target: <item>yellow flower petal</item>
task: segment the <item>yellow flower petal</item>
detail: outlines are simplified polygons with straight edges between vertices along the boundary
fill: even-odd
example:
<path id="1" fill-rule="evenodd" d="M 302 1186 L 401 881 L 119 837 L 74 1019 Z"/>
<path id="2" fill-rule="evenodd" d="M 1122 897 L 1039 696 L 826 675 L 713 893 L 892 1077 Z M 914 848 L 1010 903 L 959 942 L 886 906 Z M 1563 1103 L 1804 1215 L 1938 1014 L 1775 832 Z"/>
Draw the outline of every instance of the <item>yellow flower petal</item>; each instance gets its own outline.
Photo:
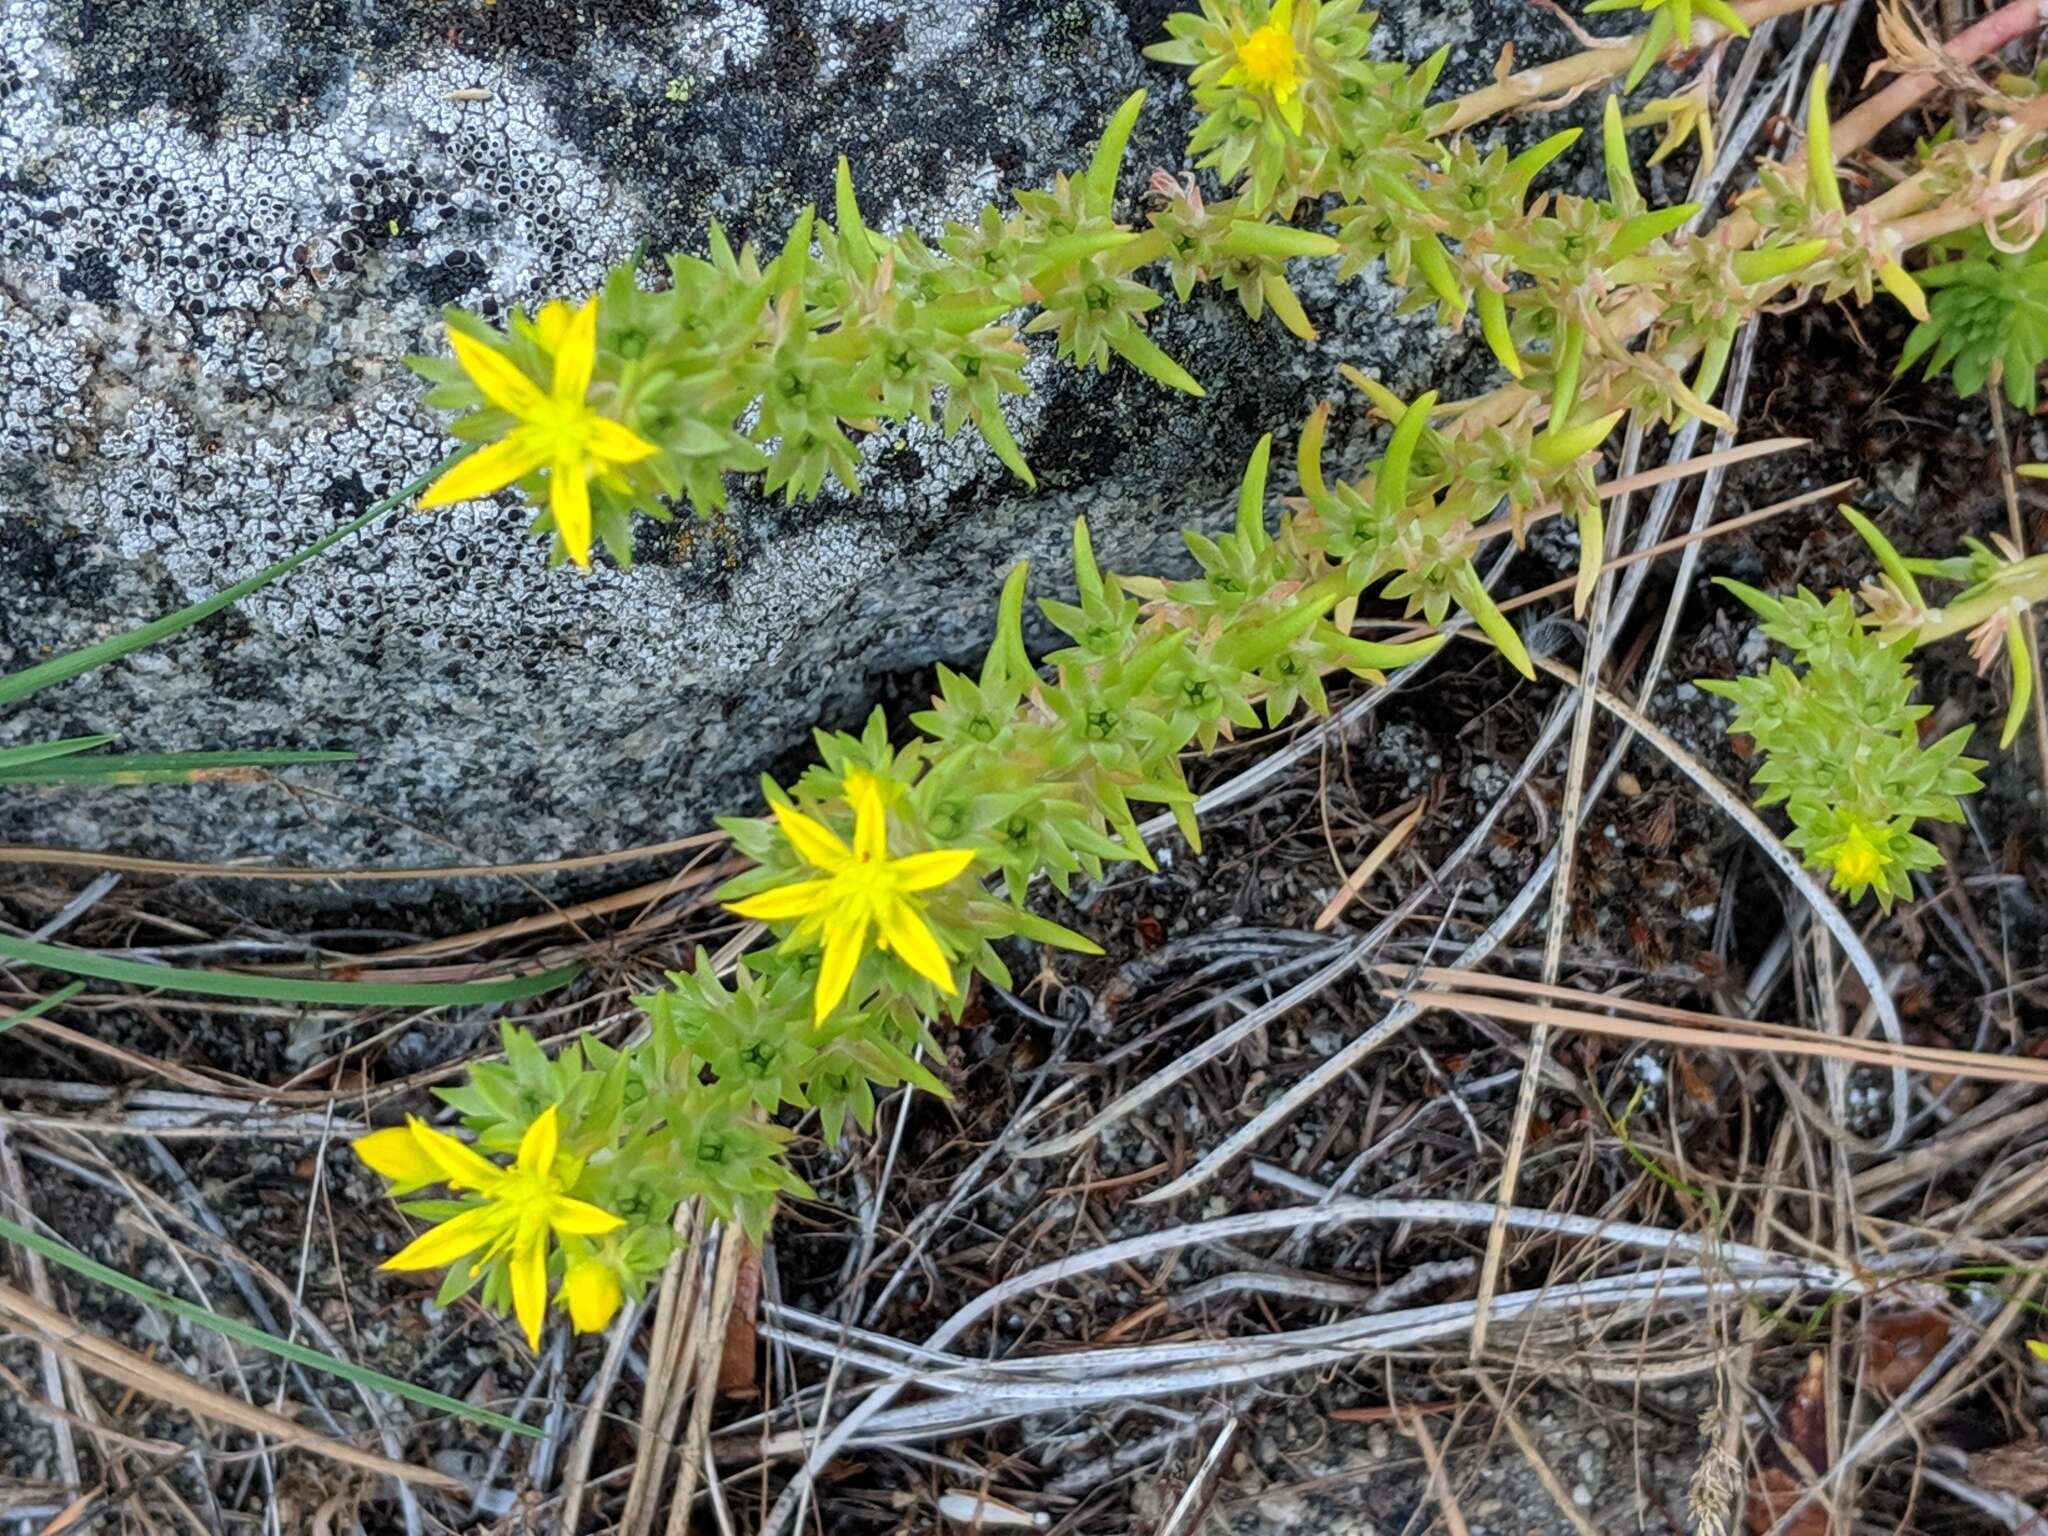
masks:
<path id="1" fill-rule="evenodd" d="M 811 915 L 824 909 L 832 903 L 835 884 L 831 879 L 805 881 L 775 888 L 727 905 L 728 909 L 740 916 L 767 921 L 775 921 Z"/>
<path id="2" fill-rule="evenodd" d="M 853 855 L 836 835 L 821 823 L 790 806 L 775 804 L 773 811 L 780 828 L 799 856 L 812 865 L 830 872 L 837 872 L 853 861 Z"/>
<path id="3" fill-rule="evenodd" d="M 450 330 L 450 341 L 458 363 L 490 403 L 522 419 L 532 416 L 544 403 L 545 398 L 537 386 L 506 356 L 494 348 L 459 331 Z"/>
<path id="4" fill-rule="evenodd" d="M 886 809 L 889 797 L 882 782 L 873 774 L 861 769 L 855 769 L 844 775 L 843 790 L 848 803 L 857 807 L 863 798 L 872 795 L 882 800 Z"/>
<path id="5" fill-rule="evenodd" d="M 601 1236 L 625 1225 L 624 1219 L 591 1203 L 566 1196 L 558 1197 L 551 1203 L 548 1220 L 554 1231 L 560 1234 L 575 1236 Z"/>
<path id="6" fill-rule="evenodd" d="M 513 1217 L 499 1205 L 485 1204 L 431 1228 L 379 1266 L 386 1271 L 402 1272 L 441 1268 L 486 1246 L 499 1235 Z"/>
<path id="7" fill-rule="evenodd" d="M 526 1336 L 531 1349 L 538 1351 L 547 1302 L 546 1272 L 547 1268 L 547 1250 L 544 1239 L 521 1245 L 513 1254 L 509 1267 L 509 1278 L 515 1314 Z"/>
<path id="8" fill-rule="evenodd" d="M 976 855 L 972 849 L 939 849 L 898 859 L 889 864 L 896 889 L 914 892 L 938 887 L 954 879 L 973 863 Z"/>
<path id="9" fill-rule="evenodd" d="M 553 1166 L 559 1146 L 559 1120 L 556 1106 L 551 1105 L 531 1123 L 522 1136 L 517 1155 L 517 1166 L 521 1172 L 538 1177 L 546 1175 Z"/>
<path id="10" fill-rule="evenodd" d="M 886 807 L 879 786 L 870 775 L 856 774 L 847 777 L 846 790 L 855 810 L 854 857 L 862 863 L 881 865 L 887 862 Z"/>
<path id="11" fill-rule="evenodd" d="M 608 1326 L 622 1303 L 622 1291 L 617 1277 L 610 1265 L 595 1259 L 588 1259 L 569 1266 L 559 1295 L 570 1315 L 572 1325 L 578 1333 L 601 1332 Z"/>
<path id="12" fill-rule="evenodd" d="M 910 902 L 896 899 L 883 904 L 878 916 L 881 942 L 920 975 L 948 994 L 956 994 L 950 964 L 929 927 Z"/>
<path id="13" fill-rule="evenodd" d="M 1845 891 L 1854 887 L 1875 883 L 1883 872 L 1883 858 L 1877 846 L 1861 824 L 1852 823 L 1849 832 L 1833 849 L 1830 856 L 1834 867 L 1834 886 Z"/>
<path id="14" fill-rule="evenodd" d="M 427 509 L 480 499 L 506 488 L 545 462 L 547 452 L 534 435 L 517 429 L 505 439 L 472 452 L 445 471 L 420 497 L 419 507 Z"/>
<path id="15" fill-rule="evenodd" d="M 488 1191 L 503 1180 L 504 1171 L 480 1155 L 469 1145 L 430 1126 L 415 1116 L 409 1119 L 409 1127 L 419 1147 L 440 1169 L 444 1180 L 458 1189 Z"/>
<path id="16" fill-rule="evenodd" d="M 592 417 L 589 422 L 589 453 L 593 459 L 609 465 L 623 465 L 639 461 L 658 451 L 655 446 L 621 423 L 602 417 Z"/>
<path id="17" fill-rule="evenodd" d="M 852 850 L 824 825 L 786 805 L 774 805 L 774 813 L 796 851 L 832 878 L 792 884 L 729 904 L 739 915 L 771 919 L 803 918 L 784 944 L 821 943 L 823 952 L 814 994 L 815 1020 L 822 1025 L 851 989 L 861 961 L 880 923 L 879 947 L 902 951 L 906 963 L 950 994 L 956 991 L 949 959 L 916 903 L 908 901 L 904 893 L 940 887 L 965 872 L 977 857 L 972 849 L 938 849 L 893 860 L 888 852 L 887 806 L 903 787 L 858 768 L 844 775 L 842 792 L 856 814 Z"/>
<path id="18" fill-rule="evenodd" d="M 589 569 L 592 538 L 590 493 L 581 458 L 564 455 L 556 457 L 551 470 L 548 489 L 557 532 L 562 539 L 573 562 L 581 568 Z"/>
<path id="19" fill-rule="evenodd" d="M 541 344 L 551 353 L 559 350 L 562 340 L 575 312 L 569 304 L 560 300 L 552 300 L 543 306 L 535 316 L 534 323 Z"/>
<path id="20" fill-rule="evenodd" d="M 552 395 L 557 403 L 581 403 L 587 394 L 594 367 L 596 344 L 597 300 L 593 298 L 574 312 L 555 347 Z"/>
<path id="21" fill-rule="evenodd" d="M 352 1145 L 359 1159 L 399 1190 L 408 1190 L 442 1181 L 442 1168 L 420 1147 L 410 1127 L 397 1127 L 374 1132 L 355 1140 Z"/>
<path id="22" fill-rule="evenodd" d="M 869 927 L 868 916 L 864 910 L 828 916 L 825 928 L 824 954 L 815 996 L 814 1022 L 821 1026 L 848 991 L 859 963 Z"/>

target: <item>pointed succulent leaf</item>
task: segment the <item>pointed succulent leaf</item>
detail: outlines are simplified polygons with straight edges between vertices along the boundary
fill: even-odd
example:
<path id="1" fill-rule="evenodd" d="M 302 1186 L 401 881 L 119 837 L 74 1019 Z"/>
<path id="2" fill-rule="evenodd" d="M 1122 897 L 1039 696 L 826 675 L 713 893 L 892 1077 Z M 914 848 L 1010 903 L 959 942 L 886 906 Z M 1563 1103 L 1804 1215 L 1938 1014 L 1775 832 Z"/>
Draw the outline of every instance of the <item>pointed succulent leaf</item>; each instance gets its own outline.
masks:
<path id="1" fill-rule="evenodd" d="M 1375 508 L 1382 517 L 1392 520 L 1404 512 L 1408 496 L 1408 477 L 1415 451 L 1427 423 L 1427 418 L 1437 399 L 1436 391 L 1428 391 L 1404 411 L 1393 435 L 1376 477 L 1374 498 Z"/>
<path id="2" fill-rule="evenodd" d="M 872 239 L 860 213 L 847 157 L 842 154 L 838 159 L 835 174 L 835 216 L 839 231 L 844 240 L 847 257 L 858 275 L 865 277 L 875 269 L 876 259 Z"/>
<path id="3" fill-rule="evenodd" d="M 1533 456 L 1541 463 L 1552 468 L 1561 468 L 1573 464 L 1585 454 L 1594 451 L 1604 444 L 1616 425 L 1628 414 L 1624 407 L 1585 423 L 1537 436 L 1532 447 Z"/>
<path id="4" fill-rule="evenodd" d="M 1235 528 L 1239 538 L 1255 549 L 1267 541 L 1264 516 L 1264 504 L 1272 435 L 1268 433 L 1260 438 L 1251 455 L 1241 481 L 1237 503 Z"/>
<path id="5" fill-rule="evenodd" d="M 1451 584 L 1453 596 L 1513 667 L 1527 679 L 1534 681 L 1535 670 L 1518 633 L 1496 604 L 1470 561 L 1465 561 L 1453 576 Z"/>
<path id="6" fill-rule="evenodd" d="M 1140 89 L 1127 97 L 1112 117 L 1097 145 L 1084 178 L 1090 211 L 1106 217 L 1111 211 L 1119 172 L 1126 147 L 1146 98 L 1146 92 Z"/>
<path id="7" fill-rule="evenodd" d="M 1688 203 L 1637 215 L 1625 220 L 1617 229 L 1609 241 L 1604 254 L 1603 265 L 1619 261 L 1636 254 L 1655 241 L 1680 229 L 1700 212 L 1700 205 Z"/>
<path id="8" fill-rule="evenodd" d="M 1143 373 L 1161 383 L 1198 398 L 1205 397 L 1206 391 L 1184 368 L 1155 344 L 1143 332 L 1132 327 L 1108 338 L 1108 345 Z"/>
<path id="9" fill-rule="evenodd" d="M 2020 729 L 2035 687 L 2035 665 L 2024 622 L 2019 614 L 2012 614 L 2007 623 L 2005 639 L 2011 674 L 2011 699 L 2000 737 L 2000 750 L 2009 749 Z"/>
<path id="10" fill-rule="evenodd" d="M 1331 410 L 1330 403 L 1326 400 L 1318 403 L 1305 424 L 1298 441 L 1297 474 L 1305 496 L 1313 507 L 1320 512 L 1330 503 L 1330 496 L 1322 471 L 1322 452 Z"/>
<path id="11" fill-rule="evenodd" d="M 1489 284 L 1482 283 L 1475 288 L 1474 302 L 1481 326 L 1482 334 L 1494 356 L 1516 380 L 1524 378 L 1525 370 L 1511 333 L 1504 295 Z"/>
<path id="12" fill-rule="evenodd" d="M 1850 505 L 1838 504 L 1838 510 L 1852 525 L 1870 548 L 1885 572 L 1915 607 L 1924 611 L 1926 604 L 1911 568 L 1891 543 L 1869 518 Z"/>
<path id="13" fill-rule="evenodd" d="M 1336 255 L 1342 248 L 1338 241 L 1328 235 L 1268 222 L 1234 218 L 1215 246 L 1224 254 L 1244 258 L 1265 257 L 1277 259 L 1320 258 Z"/>
<path id="14" fill-rule="evenodd" d="M 1832 145 L 1832 125 L 1827 104 L 1829 78 L 1827 66 L 1823 63 L 1815 67 L 1806 108 L 1808 193 L 1816 205 L 1825 212 L 1842 213 L 1844 205 L 1840 183 L 1835 169 Z"/>
<path id="15" fill-rule="evenodd" d="M 1575 127 L 1555 133 L 1524 150 L 1509 161 L 1502 176 L 1500 185 L 1502 193 L 1519 210 L 1536 175 L 1569 149 L 1582 135 L 1583 129 Z"/>
<path id="16" fill-rule="evenodd" d="M 1577 407 L 1582 363 L 1587 334 L 1585 326 L 1576 321 L 1566 321 L 1558 346 L 1549 413 L 1545 428 L 1547 435 L 1556 436 L 1571 419 Z"/>

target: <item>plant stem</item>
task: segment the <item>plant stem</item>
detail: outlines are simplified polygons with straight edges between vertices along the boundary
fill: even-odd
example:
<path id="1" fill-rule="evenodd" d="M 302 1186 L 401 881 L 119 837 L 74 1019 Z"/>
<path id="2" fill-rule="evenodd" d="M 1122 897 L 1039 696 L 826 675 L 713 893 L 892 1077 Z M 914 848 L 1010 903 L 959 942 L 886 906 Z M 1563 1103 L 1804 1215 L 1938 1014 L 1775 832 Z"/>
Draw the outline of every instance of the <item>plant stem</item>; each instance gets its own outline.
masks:
<path id="1" fill-rule="evenodd" d="M 2048 199 L 2048 180 L 2032 179 L 1999 182 L 1987 188 L 1977 204 L 1949 205 L 1888 222 L 1885 227 L 1897 238 L 1901 252 L 1981 224 L 1987 220 L 2026 210 Z M 2048 118 L 2048 107 L 2038 114 Z"/>
<path id="2" fill-rule="evenodd" d="M 1916 245 L 1978 222 L 2008 196 L 2025 200 L 2040 195 L 2029 183 L 2003 183 L 1993 190 L 1989 207 L 1945 208 L 1921 215 L 1935 182 L 1933 170 L 1922 170 L 1856 211 L 1862 217 L 1894 225 L 1904 246 Z M 1634 56 L 1631 48 L 1595 50 L 1518 75 L 1499 85 L 1461 99 L 1452 126 L 1464 125 L 1494 111 L 1618 72 Z M 1936 87 L 1937 77 L 1930 72 L 1904 76 L 1838 120 L 1831 131 L 1832 151 L 1839 160 L 1866 146 L 1896 117 L 1911 108 Z M 2044 0 L 2013 0 L 1946 44 L 1943 52 L 1957 65 L 1971 64 L 2042 25 Z M 1463 428 L 1474 433 L 1514 420 L 1536 399 L 1524 385 L 1508 384 L 1490 394 L 1449 406 Z M 1971 154 L 1973 164 L 1987 167 L 2013 125 L 2048 131 L 2048 97 L 2021 104 L 2005 122 L 1980 132 Z M 1639 294 L 1610 313 L 1607 321 L 1617 336 L 1633 337 L 1653 325 L 1662 313 L 1661 302 L 1652 294 Z M 1738 209 L 1716 227 L 1715 238 L 1740 248 L 1752 244 L 1761 230 L 1749 210 Z M 1699 348 L 1691 345 L 1662 360 L 1682 370 Z M 1804 151 L 1787 163 L 1787 177 L 1796 182 L 1804 175 Z M 1763 10 L 1749 5 L 1737 7 L 1748 21 L 1762 19 Z M 1805 7 L 1787 2 L 1770 14 L 1785 14 Z M 1526 97 L 1508 90 L 1521 80 Z M 1475 113 L 1472 103 L 1494 103 Z M 1526 83 L 1540 76 L 1540 91 Z"/>
<path id="3" fill-rule="evenodd" d="M 1851 211 L 1850 217 L 1887 227 L 1898 235 L 1902 249 L 1978 223 L 1981 219 L 2038 201 L 2044 190 L 2031 179 L 1997 184 L 1982 201 L 1921 212 L 1937 184 L 1937 176 L 1952 176 L 1953 168 L 1929 168 L 1913 175 L 1862 207 Z M 1510 422 L 1540 400 L 1526 386 L 1510 383 L 1488 394 L 1439 408 L 1443 414 L 1454 415 L 1461 429 L 1472 434 Z M 2016 129 L 2048 133 L 2048 96 L 2023 103 L 1998 124 L 1987 126 L 1970 145 L 1970 164 L 1981 169 L 1990 164 L 2000 145 Z M 1617 337 L 1633 338 L 1653 326 L 1663 314 L 1662 300 L 1655 293 L 1636 291 L 1607 314 L 1606 323 Z M 1741 209 L 1717 225 L 1714 236 L 1739 248 L 1749 246 L 1761 230 L 1750 212 Z M 1700 342 L 1681 339 L 1659 357 L 1661 362 L 1683 371 L 1700 350 Z M 1797 281 L 1797 273 L 1757 292 L 1758 304 L 1766 304 Z M 1625 402 L 1583 388 L 1582 402 L 1600 401 L 1594 408 L 1603 412 Z M 2031 15 L 2042 0 L 2022 0 Z M 1846 141 L 1838 128 L 1835 142 L 1840 146 Z M 1528 521 L 1548 515 L 1538 511 Z"/>
<path id="4" fill-rule="evenodd" d="M 1640 38 L 1632 35 L 1605 46 L 1519 72 L 1496 84 L 1457 98 L 1446 132 L 1456 132 L 1487 119 L 1556 97 L 1577 93 L 1601 81 L 1626 74 L 1639 52 Z M 1763 21 L 1814 8 L 1834 0 L 1742 0 L 1733 7 L 1751 28 Z M 1673 53 L 1708 46 L 1729 36 L 1718 24 L 1696 21 L 1692 37 L 1671 49 Z"/>
<path id="5" fill-rule="evenodd" d="M 1838 160 L 1870 144 L 1887 125 L 1913 107 L 1943 83 L 1939 75 L 1931 70 L 1902 75 L 1835 123 L 1832 140 Z M 2041 0 L 2012 0 L 1943 45 L 1943 51 L 1954 64 L 1968 65 L 2028 35 L 2048 22 Z M 1803 154 L 1795 163 L 1795 168 L 1803 168 Z"/>
<path id="6" fill-rule="evenodd" d="M 1986 581 L 1960 595 L 1956 601 L 1944 607 L 1932 609 L 1915 632 L 1914 650 L 1971 630 L 2010 604 L 2029 610 L 2048 599 L 2048 555 L 2036 555 L 2008 564 Z"/>

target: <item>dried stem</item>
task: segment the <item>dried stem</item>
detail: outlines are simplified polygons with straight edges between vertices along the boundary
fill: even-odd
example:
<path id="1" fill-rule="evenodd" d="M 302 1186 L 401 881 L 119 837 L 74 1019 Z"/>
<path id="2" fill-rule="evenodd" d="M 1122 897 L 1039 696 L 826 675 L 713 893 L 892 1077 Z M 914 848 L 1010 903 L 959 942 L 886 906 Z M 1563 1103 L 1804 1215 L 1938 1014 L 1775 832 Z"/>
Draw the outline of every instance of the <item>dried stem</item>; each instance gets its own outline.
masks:
<path id="1" fill-rule="evenodd" d="M 1573 96 L 1600 82 L 1627 74 L 1637 55 L 1639 43 L 1630 38 L 1515 73 L 1504 80 L 1458 98 L 1447 131 L 1459 131 L 1491 117 Z M 1733 9 L 1753 28 L 1770 19 L 1813 9 L 1834 0 L 1738 0 Z M 1713 22 L 1698 19 L 1684 49 L 1705 47 L 1726 39 L 1728 34 Z"/>

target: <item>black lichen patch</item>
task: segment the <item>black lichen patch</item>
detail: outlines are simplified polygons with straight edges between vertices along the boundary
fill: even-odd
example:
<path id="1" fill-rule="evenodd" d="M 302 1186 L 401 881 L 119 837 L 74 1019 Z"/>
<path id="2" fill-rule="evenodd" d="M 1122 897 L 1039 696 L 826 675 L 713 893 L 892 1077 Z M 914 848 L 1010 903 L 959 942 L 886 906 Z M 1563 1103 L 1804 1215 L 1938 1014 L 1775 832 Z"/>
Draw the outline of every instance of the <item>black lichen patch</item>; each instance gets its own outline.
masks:
<path id="1" fill-rule="evenodd" d="M 453 42 L 473 51 L 518 53 L 529 58 L 569 60 L 595 39 L 632 42 L 654 39 L 691 7 L 678 0 L 497 0 L 492 6 L 463 5 L 447 27 Z"/>
<path id="2" fill-rule="evenodd" d="M 807 203 L 830 208 L 836 160 L 844 153 L 871 208 L 886 208 L 890 200 L 944 197 L 991 167 L 1003 181 L 1039 179 L 1052 169 L 1023 147 L 1052 121 L 1075 121 L 1073 153 L 1057 157 L 1062 168 L 1083 151 L 1120 96 L 1120 80 L 1101 71 L 1099 60 L 1122 50 L 1107 25 L 1085 18 L 1070 29 L 962 23 L 957 33 L 935 40 L 900 8 L 816 7 L 799 0 L 762 0 L 757 19 L 766 42 L 700 74 L 670 45 L 645 49 L 641 72 L 599 72 L 581 66 L 601 47 L 616 55 L 626 30 L 609 20 L 609 43 L 594 41 L 572 58 L 554 58 L 528 38 L 507 42 L 541 59 L 527 74 L 544 93 L 557 130 L 639 193 L 649 214 L 642 225 L 652 247 L 699 247 L 714 216 L 734 238 L 778 246 L 797 210 Z M 680 21 L 701 27 L 724 14 L 714 0 L 683 0 Z M 1058 101 L 1039 100 L 1040 81 L 1060 81 Z"/>
<path id="3" fill-rule="evenodd" d="M 1081 46 L 1089 36 L 1093 23 L 1090 8 L 1083 0 L 1061 0 L 1058 4 L 1047 5 L 1041 0 L 1008 0 L 997 12 L 994 25 L 998 27 L 1032 30 L 1041 45 L 1059 49 Z M 1151 36 L 1140 37 L 1137 32 L 1138 20 L 1131 15 L 1131 6 L 1118 7 L 1126 12 L 1126 24 L 1137 47 L 1158 39 Z"/>
<path id="4" fill-rule="evenodd" d="M 113 302 L 119 294 L 120 282 L 118 270 L 100 249 L 89 247 L 78 252 L 69 266 L 60 273 L 61 290 L 70 296 L 101 304 Z"/>
<path id="5" fill-rule="evenodd" d="M 11 600 L 0 605 L 0 652 L 11 664 L 5 670 L 32 663 L 37 657 L 20 654 L 30 643 L 28 635 L 20 630 L 19 620 L 41 603 L 53 599 L 59 582 L 58 560 L 43 526 L 33 518 L 0 517 L 0 588 L 8 592 Z"/>
<path id="6" fill-rule="evenodd" d="M 672 521 L 666 524 L 643 520 L 636 528 L 634 557 L 637 563 L 673 569 L 685 576 L 692 590 L 701 593 L 706 601 L 728 601 L 733 595 L 737 576 L 751 557 L 759 553 L 762 538 L 758 519 L 735 517 L 730 509 L 699 518 L 686 507 L 677 507 Z"/>
<path id="7" fill-rule="evenodd" d="M 1181 3 L 1181 0 L 1120 0 L 1117 9 L 1124 15 L 1131 45 L 1134 49 L 1142 49 L 1155 43 L 1167 40 L 1166 22 L 1169 17 L 1183 10 L 1197 9 L 1195 5 Z"/>
<path id="8" fill-rule="evenodd" d="M 209 138 L 226 130 L 284 131 L 358 69 L 395 70 L 411 67 L 427 51 L 456 39 L 456 21 L 492 11 L 464 0 L 365 6 L 358 0 L 52 0 L 49 38 L 71 52 L 75 69 L 64 109 L 74 121 L 116 121 L 151 107 L 169 108 L 180 125 Z"/>
<path id="9" fill-rule="evenodd" d="M 93 116 L 129 115 L 151 106 L 167 106 L 204 137 L 217 133 L 229 83 L 218 39 L 190 24 L 181 6 L 120 4 L 112 0 L 79 0 L 72 6 L 57 5 L 50 30 L 54 40 L 71 46 L 78 66 L 72 101 Z"/>
<path id="10" fill-rule="evenodd" d="M 168 107 L 195 132 L 209 138 L 218 132 L 231 86 L 222 38 L 194 24 L 185 7 L 174 5 L 134 5 L 112 0 L 79 0 L 53 6 L 51 38 L 71 48 L 77 68 L 68 106 L 85 118 L 125 117 L 152 106 Z"/>
<path id="11" fill-rule="evenodd" d="M 431 190 L 415 170 L 371 165 L 346 177 L 346 201 L 336 210 L 343 225 L 334 266 L 342 272 L 356 272 L 368 251 L 411 243 L 417 236 L 416 217 L 424 207 L 433 209 L 438 219 L 448 215 L 451 205 L 446 193 Z"/>
<path id="12" fill-rule="evenodd" d="M 420 292 L 426 300 L 438 308 L 462 302 L 486 281 L 487 274 L 481 258 L 469 250 L 457 249 L 437 262 L 418 270 L 417 277 Z"/>
<path id="13" fill-rule="evenodd" d="M 831 29 L 844 61 L 835 82 L 838 88 L 856 100 L 867 100 L 886 88 L 906 47 L 907 29 L 903 16 L 872 20 L 845 19 Z"/>

